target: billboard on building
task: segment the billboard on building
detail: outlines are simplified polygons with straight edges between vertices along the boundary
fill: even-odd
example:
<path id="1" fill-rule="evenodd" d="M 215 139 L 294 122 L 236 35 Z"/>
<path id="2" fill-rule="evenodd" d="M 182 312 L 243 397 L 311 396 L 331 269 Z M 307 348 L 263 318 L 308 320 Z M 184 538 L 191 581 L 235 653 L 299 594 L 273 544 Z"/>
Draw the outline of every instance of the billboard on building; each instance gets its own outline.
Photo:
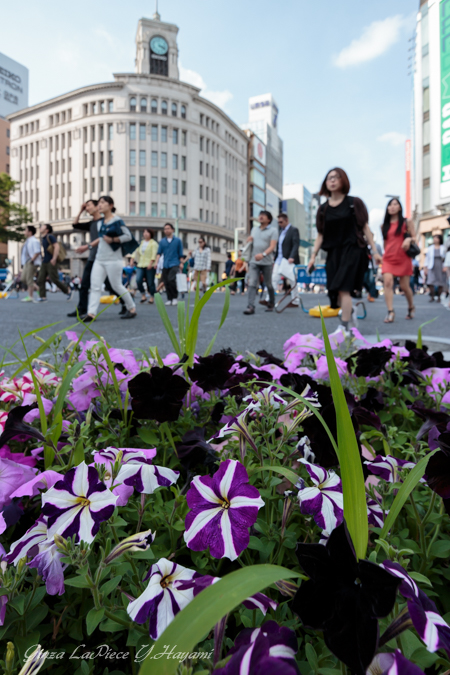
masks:
<path id="1" fill-rule="evenodd" d="M 412 214 L 411 209 L 411 140 L 407 139 L 405 145 L 405 171 L 406 175 L 405 196 L 405 208 L 406 218 L 410 219 Z"/>
<path id="2" fill-rule="evenodd" d="M 10 114 L 22 109 L 28 107 L 28 69 L 24 66 L 0 52 L 0 117 L 5 117 Z"/>
<path id="3" fill-rule="evenodd" d="M 278 112 L 278 106 L 273 98 L 272 94 L 266 94 L 249 98 L 249 122 L 259 121 L 262 120 L 266 122 L 271 126 L 275 128 L 277 127 Z"/>
<path id="4" fill-rule="evenodd" d="M 257 160 L 261 164 L 264 166 L 266 165 L 266 147 L 264 143 L 255 135 L 252 136 L 251 146 L 252 158 Z"/>
<path id="5" fill-rule="evenodd" d="M 450 0 L 441 0 L 439 8 L 440 38 L 440 71 L 441 117 L 441 168 L 440 191 L 440 197 L 445 198 L 450 196 Z"/>

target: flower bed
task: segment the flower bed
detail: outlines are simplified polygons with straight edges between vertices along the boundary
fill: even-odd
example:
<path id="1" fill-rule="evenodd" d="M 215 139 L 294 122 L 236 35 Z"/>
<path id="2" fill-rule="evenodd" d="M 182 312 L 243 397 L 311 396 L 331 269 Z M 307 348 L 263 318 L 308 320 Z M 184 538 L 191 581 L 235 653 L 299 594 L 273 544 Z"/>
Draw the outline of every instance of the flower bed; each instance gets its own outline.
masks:
<path id="1" fill-rule="evenodd" d="M 162 360 L 156 349 L 140 356 L 109 346 L 98 338 L 87 340 L 69 332 L 46 342 L 12 374 L 0 377 L 0 660 L 6 674 L 44 672 L 59 673 L 170 673 L 263 674 L 268 673 L 337 675 L 341 673 L 438 673 L 450 669 L 450 595 L 448 591 L 450 542 L 450 364 L 418 343 L 399 348 L 386 339 L 373 347 L 354 329 L 350 337 L 339 331 L 326 338 L 296 334 L 286 342 L 284 359 L 265 353 L 237 355 L 227 351 L 204 357 L 172 353 Z M 54 348 L 54 364 L 40 361 L 43 349 Z"/>

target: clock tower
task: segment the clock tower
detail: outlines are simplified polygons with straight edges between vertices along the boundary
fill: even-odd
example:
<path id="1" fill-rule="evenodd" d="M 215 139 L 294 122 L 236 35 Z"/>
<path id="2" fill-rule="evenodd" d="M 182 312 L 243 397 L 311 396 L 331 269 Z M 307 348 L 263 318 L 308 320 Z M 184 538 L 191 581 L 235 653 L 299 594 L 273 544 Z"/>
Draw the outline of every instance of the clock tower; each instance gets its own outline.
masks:
<path id="1" fill-rule="evenodd" d="M 161 22 L 159 13 L 156 11 L 152 19 L 143 18 L 139 20 L 136 37 L 136 52 L 135 69 L 137 74 L 151 74 L 163 76 L 179 80 L 178 61 L 178 54 L 177 39 L 178 27 L 173 24 Z"/>

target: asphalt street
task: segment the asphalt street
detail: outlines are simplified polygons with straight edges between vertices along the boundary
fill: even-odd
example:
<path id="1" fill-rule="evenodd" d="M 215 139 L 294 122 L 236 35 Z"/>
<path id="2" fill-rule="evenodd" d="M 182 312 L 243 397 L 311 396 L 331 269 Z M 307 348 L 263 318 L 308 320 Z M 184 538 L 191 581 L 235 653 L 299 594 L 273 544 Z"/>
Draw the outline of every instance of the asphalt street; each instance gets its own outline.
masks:
<path id="1" fill-rule="evenodd" d="M 238 295 L 231 297 L 230 311 L 216 341 L 216 350 L 228 347 L 239 353 L 258 351 L 264 349 L 282 357 L 283 342 L 296 332 L 316 334 L 320 332 L 320 320 L 311 317 L 300 309 L 287 309 L 281 314 L 264 312 L 265 307 L 258 305 L 254 316 L 243 316 L 247 297 Z M 406 300 L 401 296 L 395 296 L 396 321 L 392 324 L 382 323 L 387 311 L 382 297 L 371 303 L 366 302 L 367 318 L 359 322 L 359 328 L 363 334 L 374 341 L 378 332 L 381 337 L 392 336 L 396 338 L 415 338 L 419 325 L 431 320 L 437 319 L 423 328 L 424 342 L 428 341 L 432 350 L 450 351 L 450 311 L 437 302 L 429 303 L 428 296 L 415 295 L 416 319 L 406 322 Z M 24 303 L 13 297 L 0 300 L 0 346 L 10 348 L 14 344 L 18 354 L 24 354 L 19 343 L 19 330 L 23 335 L 37 328 L 51 324 L 57 324 L 38 333 L 46 339 L 52 332 L 70 328 L 79 334 L 85 327 L 65 315 L 76 308 L 77 292 L 69 302 L 61 293 L 49 294 L 47 303 Z M 93 329 L 115 347 L 147 350 L 149 346 L 157 346 L 162 356 L 173 350 L 156 307 L 148 304 L 142 305 L 137 303 L 138 316 L 132 320 L 121 320 L 118 315 L 119 306 L 109 305 L 106 310 L 93 324 Z M 217 291 L 203 310 L 198 334 L 197 353 L 203 353 L 217 329 L 221 317 L 225 294 Z M 307 293 L 301 296 L 306 310 L 319 303 L 327 304 L 326 296 Z M 338 318 L 328 318 L 326 324 L 330 333 L 340 324 Z M 167 307 L 168 312 L 176 329 L 177 307 Z M 30 337 L 25 340 L 32 353 L 37 347 L 37 341 Z"/>

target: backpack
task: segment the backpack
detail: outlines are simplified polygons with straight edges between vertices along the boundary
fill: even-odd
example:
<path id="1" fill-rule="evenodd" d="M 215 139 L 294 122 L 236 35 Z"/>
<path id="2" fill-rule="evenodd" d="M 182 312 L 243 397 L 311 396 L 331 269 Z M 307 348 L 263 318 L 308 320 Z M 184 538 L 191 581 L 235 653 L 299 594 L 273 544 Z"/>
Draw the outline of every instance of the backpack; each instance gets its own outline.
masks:
<path id="1" fill-rule="evenodd" d="M 67 253 L 62 243 L 60 242 L 55 242 L 59 244 L 59 248 L 57 260 L 58 263 L 62 263 L 66 258 L 67 257 Z M 53 258 L 54 246 L 52 243 L 49 243 L 47 250 Z"/>

